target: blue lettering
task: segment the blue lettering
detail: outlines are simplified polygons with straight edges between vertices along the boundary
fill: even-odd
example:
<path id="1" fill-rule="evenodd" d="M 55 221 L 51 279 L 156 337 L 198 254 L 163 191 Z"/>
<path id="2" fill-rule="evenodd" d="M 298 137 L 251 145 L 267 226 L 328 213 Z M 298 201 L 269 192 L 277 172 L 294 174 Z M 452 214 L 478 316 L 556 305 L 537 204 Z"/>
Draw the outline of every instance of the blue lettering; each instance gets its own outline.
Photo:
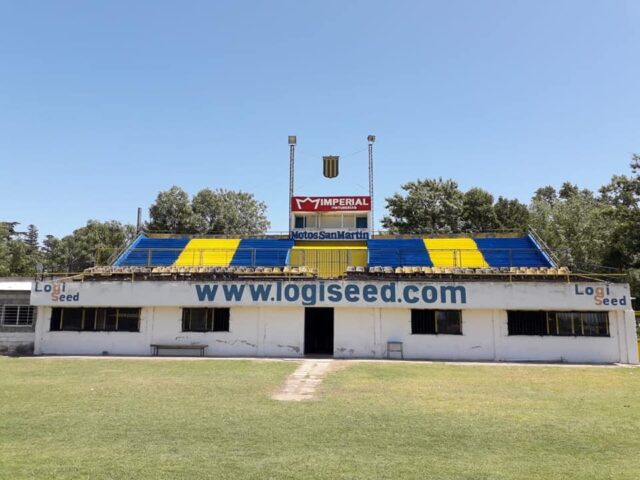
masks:
<path id="1" fill-rule="evenodd" d="M 244 291 L 245 285 L 227 284 L 222 284 L 223 291 L 226 301 L 241 301 Z"/>
<path id="2" fill-rule="evenodd" d="M 438 300 L 437 290 L 435 287 L 431 286 L 425 286 L 422 290 L 422 298 L 425 303 L 434 303 Z"/>
<path id="3" fill-rule="evenodd" d="M 259 301 L 267 301 L 269 297 L 271 290 L 271 285 L 257 284 L 250 284 L 249 287 L 251 297 L 254 302 Z"/>
<path id="4" fill-rule="evenodd" d="M 345 299 L 349 302 L 357 302 L 359 299 L 359 289 L 357 285 L 356 285 L 351 284 L 346 286 L 345 291 Z"/>
<path id="5" fill-rule="evenodd" d="M 383 302 L 388 303 L 396 303 L 396 283 L 388 283 L 390 284 L 383 285 L 380 290 L 381 298 Z"/>
<path id="6" fill-rule="evenodd" d="M 342 294 L 340 290 L 341 289 L 340 285 L 335 284 L 331 284 L 330 286 L 329 284 L 327 289 L 328 295 L 328 300 L 332 302 L 337 302 L 341 301 L 342 297 Z"/>
<path id="7" fill-rule="evenodd" d="M 442 303 L 447 303 L 447 292 L 450 296 L 450 303 L 456 304 L 458 299 L 458 292 L 460 295 L 460 299 L 462 304 L 466 304 L 466 288 L 462 286 L 442 286 L 440 290 L 440 297 Z"/>
<path id="8" fill-rule="evenodd" d="M 316 301 L 316 286 L 312 284 L 303 285 L 301 290 L 302 298 L 302 304 L 306 306 L 309 305 L 315 305 Z"/>
<path id="9" fill-rule="evenodd" d="M 285 287 L 284 292 L 284 296 L 285 300 L 293 302 L 298 300 L 299 296 L 299 290 L 297 285 L 293 284 L 290 284 Z"/>
<path id="10" fill-rule="evenodd" d="M 199 302 L 208 301 L 214 301 L 216 293 L 218 286 L 216 285 L 195 285 L 197 295 Z"/>
<path id="11" fill-rule="evenodd" d="M 376 301 L 377 293 L 377 287 L 374 285 L 365 285 L 363 288 L 363 298 L 365 302 L 374 302 Z"/>
<path id="12" fill-rule="evenodd" d="M 419 290 L 418 286 L 413 285 L 409 285 L 404 288 L 403 293 L 403 297 L 405 302 L 410 304 L 414 304 L 418 302 L 420 300 L 416 297 L 408 295 L 413 292 L 418 292 Z"/>

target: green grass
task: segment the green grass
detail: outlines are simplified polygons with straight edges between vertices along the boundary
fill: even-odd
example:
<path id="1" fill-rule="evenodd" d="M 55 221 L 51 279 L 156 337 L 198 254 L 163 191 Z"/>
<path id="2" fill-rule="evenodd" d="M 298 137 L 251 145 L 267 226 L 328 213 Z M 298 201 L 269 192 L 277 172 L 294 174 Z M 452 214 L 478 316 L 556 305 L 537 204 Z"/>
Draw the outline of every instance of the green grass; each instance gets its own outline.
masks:
<path id="1" fill-rule="evenodd" d="M 326 377 L 317 402 L 276 402 L 269 396 L 297 366 L 296 362 L 120 360 L 0 358 L 0 479 L 38 478 L 135 479 L 149 478 L 362 479 L 408 478 L 451 479 L 638 479 L 640 472 L 640 368 L 568 368 L 521 366 L 481 366 L 395 363 L 351 363 Z"/>

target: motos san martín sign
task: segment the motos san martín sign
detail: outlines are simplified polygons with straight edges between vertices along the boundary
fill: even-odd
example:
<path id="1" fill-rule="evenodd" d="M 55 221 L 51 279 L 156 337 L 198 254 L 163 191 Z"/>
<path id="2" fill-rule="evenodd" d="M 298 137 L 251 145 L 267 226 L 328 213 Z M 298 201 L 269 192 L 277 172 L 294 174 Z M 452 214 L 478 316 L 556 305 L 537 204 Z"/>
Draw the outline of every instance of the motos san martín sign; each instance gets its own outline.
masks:
<path id="1" fill-rule="evenodd" d="M 371 210 L 371 198 L 368 196 L 343 196 L 321 197 L 309 197 L 295 196 L 291 198 L 291 205 L 292 211 L 315 212 L 340 211 L 367 211 Z"/>
<path id="2" fill-rule="evenodd" d="M 364 230 L 293 230 L 290 237 L 294 240 L 369 240 L 369 232 Z"/>

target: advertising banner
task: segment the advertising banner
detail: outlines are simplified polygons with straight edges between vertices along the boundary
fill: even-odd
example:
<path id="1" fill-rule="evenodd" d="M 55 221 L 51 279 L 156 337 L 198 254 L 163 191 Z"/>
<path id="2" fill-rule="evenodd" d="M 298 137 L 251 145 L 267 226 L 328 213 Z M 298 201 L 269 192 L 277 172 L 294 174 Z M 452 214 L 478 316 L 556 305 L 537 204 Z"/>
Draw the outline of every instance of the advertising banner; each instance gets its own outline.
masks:
<path id="1" fill-rule="evenodd" d="M 63 307 L 84 306 L 108 307 L 115 306 L 298 306 L 468 309 L 514 309 L 597 310 L 602 311 L 631 309 L 629 289 L 627 284 L 582 283 L 504 282 L 421 282 L 329 280 L 290 281 L 282 280 L 246 281 L 237 280 L 200 282 L 184 281 L 35 282 L 32 287 L 31 304 Z"/>
<path id="2" fill-rule="evenodd" d="M 291 198 L 291 207 L 293 212 L 319 212 L 342 211 L 369 211 L 371 208 L 370 196 L 351 196 L 317 197 L 309 197 L 295 196 Z"/>

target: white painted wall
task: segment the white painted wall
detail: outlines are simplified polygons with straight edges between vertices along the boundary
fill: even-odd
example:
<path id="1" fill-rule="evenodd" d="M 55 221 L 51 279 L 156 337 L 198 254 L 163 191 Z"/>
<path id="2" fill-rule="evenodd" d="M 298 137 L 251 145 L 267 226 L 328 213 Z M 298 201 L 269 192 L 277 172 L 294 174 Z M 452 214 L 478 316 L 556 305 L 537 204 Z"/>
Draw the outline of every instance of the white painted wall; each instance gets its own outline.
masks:
<path id="1" fill-rule="evenodd" d="M 609 312 L 611 337 L 507 336 L 507 311 L 488 309 L 462 310 L 462 335 L 411 335 L 410 309 L 345 308 L 334 310 L 334 356 L 342 358 L 385 358 L 387 341 L 403 341 L 405 359 L 527 361 L 553 361 L 607 363 L 638 363 L 638 356 L 633 312 L 617 311 Z M 304 350 L 304 307 L 243 307 L 230 308 L 230 332 L 181 332 L 181 311 L 179 307 L 147 307 L 142 309 L 140 332 L 48 332 L 51 307 L 39 307 L 35 339 L 35 354 L 101 354 L 105 351 L 112 355 L 149 355 L 151 343 L 183 344 L 209 344 L 206 356 L 261 356 L 302 357 Z"/>
<path id="2" fill-rule="evenodd" d="M 37 322 L 35 335 L 36 341 L 35 354 L 84 354 L 99 355 L 106 351 L 111 355 L 151 355 L 151 344 L 175 344 L 179 345 L 202 344 L 210 345 L 205 351 L 206 356 L 266 356 L 295 357 L 302 356 L 304 343 L 304 308 L 285 308 L 239 307 L 230 309 L 230 332 L 181 332 L 181 307 L 147 307 L 141 309 L 140 332 L 95 332 L 49 331 L 51 312 L 50 307 L 39 307 L 39 316 L 44 320 Z M 191 350 L 187 352 L 163 350 L 162 355 L 194 354 Z"/>
<path id="3" fill-rule="evenodd" d="M 463 310 L 462 315 L 462 335 L 411 335 L 411 313 L 410 308 L 398 311 L 381 309 L 381 338 L 383 355 L 387 356 L 386 347 L 386 341 L 403 341 L 404 358 L 415 359 L 425 358 L 434 359 L 459 360 L 493 360 L 493 352 L 491 310 Z"/>

